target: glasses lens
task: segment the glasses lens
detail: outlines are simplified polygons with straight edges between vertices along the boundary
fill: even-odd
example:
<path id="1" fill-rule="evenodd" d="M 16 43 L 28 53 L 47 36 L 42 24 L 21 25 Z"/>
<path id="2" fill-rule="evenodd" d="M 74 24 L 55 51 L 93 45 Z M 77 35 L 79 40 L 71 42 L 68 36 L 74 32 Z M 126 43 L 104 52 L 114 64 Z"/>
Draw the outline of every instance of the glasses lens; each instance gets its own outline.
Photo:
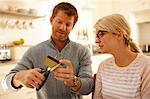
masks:
<path id="1" fill-rule="evenodd" d="M 103 31 L 102 30 L 98 31 L 96 35 L 97 35 L 97 38 L 101 39 L 107 31 Z"/>

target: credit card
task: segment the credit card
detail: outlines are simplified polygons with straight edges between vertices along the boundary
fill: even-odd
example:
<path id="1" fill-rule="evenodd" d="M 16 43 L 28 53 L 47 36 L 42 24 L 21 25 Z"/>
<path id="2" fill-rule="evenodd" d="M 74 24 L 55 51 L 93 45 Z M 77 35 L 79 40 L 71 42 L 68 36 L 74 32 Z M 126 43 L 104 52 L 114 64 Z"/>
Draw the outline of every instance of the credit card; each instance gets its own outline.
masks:
<path id="1" fill-rule="evenodd" d="M 51 56 L 47 56 L 45 60 L 44 59 L 44 64 L 47 68 L 47 70 L 53 71 L 55 69 L 60 66 L 60 68 L 62 64 L 56 59 Z"/>

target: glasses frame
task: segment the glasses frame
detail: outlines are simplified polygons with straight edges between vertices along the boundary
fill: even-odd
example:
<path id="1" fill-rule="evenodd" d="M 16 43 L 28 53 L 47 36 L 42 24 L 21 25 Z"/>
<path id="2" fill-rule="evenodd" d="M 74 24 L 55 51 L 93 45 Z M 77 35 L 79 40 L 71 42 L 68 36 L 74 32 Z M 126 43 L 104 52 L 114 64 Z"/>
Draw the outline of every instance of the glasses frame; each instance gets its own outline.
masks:
<path id="1" fill-rule="evenodd" d="M 107 33 L 105 32 L 109 32 L 104 30 L 99 30 L 96 34 L 96 38 L 100 39 Z"/>

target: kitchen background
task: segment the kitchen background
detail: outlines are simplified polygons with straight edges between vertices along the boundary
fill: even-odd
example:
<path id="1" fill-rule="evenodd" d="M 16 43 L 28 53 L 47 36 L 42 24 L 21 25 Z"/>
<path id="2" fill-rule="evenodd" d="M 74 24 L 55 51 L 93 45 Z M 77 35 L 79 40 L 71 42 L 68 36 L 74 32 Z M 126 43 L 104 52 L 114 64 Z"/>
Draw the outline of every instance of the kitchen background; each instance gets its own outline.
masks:
<path id="1" fill-rule="evenodd" d="M 114 13 L 119 13 L 124 15 L 130 24 L 132 29 L 132 36 L 134 40 L 140 47 L 146 55 L 150 55 L 150 38 L 149 40 L 150 34 L 150 0 L 1 0 L 0 5 L 0 62 L 0 80 L 2 80 L 4 76 L 19 60 L 22 56 L 25 51 L 32 46 L 49 38 L 51 33 L 51 26 L 49 22 L 49 18 L 51 14 L 53 7 L 59 2 L 63 1 L 70 2 L 76 6 L 78 10 L 79 16 L 79 20 L 75 26 L 69 38 L 80 43 L 86 46 L 90 49 L 92 56 L 92 62 L 93 60 L 92 66 L 93 72 L 96 73 L 99 63 L 106 58 L 110 57 L 110 55 L 98 55 L 96 51 L 97 48 L 94 42 L 95 40 L 95 36 L 93 31 L 93 26 L 98 19 L 104 16 Z M 17 93 L 6 92 L 2 89 L 0 84 L 0 99 L 8 99 L 13 96 L 13 97 L 17 97 L 24 99 L 37 99 L 33 90 L 26 89 L 21 91 Z M 83 97 L 85 99 L 91 99 L 91 95 Z M 4 57 L 4 52 L 7 52 L 8 57 Z M 22 98 L 23 95 L 26 98 Z M 12 61 L 5 61 L 10 60 Z"/>

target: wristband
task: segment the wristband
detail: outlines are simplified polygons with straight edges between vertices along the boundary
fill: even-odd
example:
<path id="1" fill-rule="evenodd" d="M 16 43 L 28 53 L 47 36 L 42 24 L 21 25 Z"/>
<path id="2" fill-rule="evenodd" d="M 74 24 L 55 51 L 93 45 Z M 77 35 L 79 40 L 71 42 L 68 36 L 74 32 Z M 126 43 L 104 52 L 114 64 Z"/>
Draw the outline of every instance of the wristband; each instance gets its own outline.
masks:
<path id="1" fill-rule="evenodd" d="M 15 74 L 12 78 L 11 83 L 12 87 L 16 89 L 19 89 L 23 87 L 22 85 L 18 86 L 19 87 L 14 86 L 13 81 Z"/>
<path id="2" fill-rule="evenodd" d="M 75 87 L 78 86 L 77 80 L 79 79 L 75 76 L 74 75 L 73 84 L 71 87 Z"/>
<path id="3" fill-rule="evenodd" d="M 81 82 L 79 78 L 75 76 L 74 77 L 73 82 L 73 86 L 71 86 L 71 88 L 73 92 L 77 92 L 80 88 L 81 86 Z"/>

